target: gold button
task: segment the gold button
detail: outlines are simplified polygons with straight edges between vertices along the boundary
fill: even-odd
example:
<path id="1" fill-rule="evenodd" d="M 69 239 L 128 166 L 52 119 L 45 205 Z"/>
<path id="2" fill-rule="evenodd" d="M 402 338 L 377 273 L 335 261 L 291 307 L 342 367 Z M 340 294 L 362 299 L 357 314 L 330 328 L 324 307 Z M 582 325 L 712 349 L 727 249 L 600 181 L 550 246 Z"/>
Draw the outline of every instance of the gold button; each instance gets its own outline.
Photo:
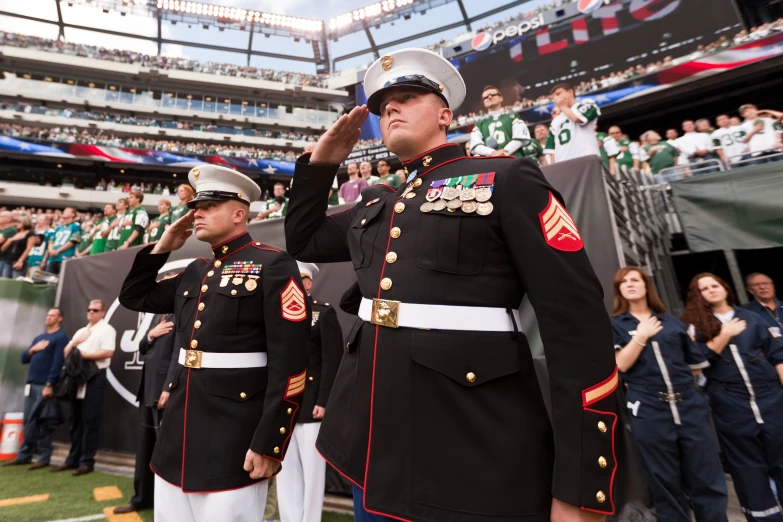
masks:
<path id="1" fill-rule="evenodd" d="M 598 463 L 601 468 L 606 468 L 607 464 L 607 460 L 602 456 L 601 455 L 598 459 Z"/>
<path id="2" fill-rule="evenodd" d="M 199 303 L 198 308 L 199 311 L 203 311 L 205 308 L 205 303 L 201 302 L 203 303 Z"/>
<path id="3" fill-rule="evenodd" d="M 223 246 L 221 250 L 222 253 L 225 254 L 228 252 L 228 246 Z"/>
<path id="4" fill-rule="evenodd" d="M 395 204 L 394 209 L 396 213 L 401 213 L 405 210 L 405 206 L 403 202 L 397 202 L 399 203 Z"/>
<path id="5" fill-rule="evenodd" d="M 187 296 L 189 293 L 188 291 L 184 291 L 183 294 L 183 296 Z"/>
<path id="6" fill-rule="evenodd" d="M 421 179 L 419 178 L 417 178 L 412 184 L 414 188 L 419 188 L 422 184 L 423 183 Z"/>
<path id="7" fill-rule="evenodd" d="M 173 383 L 169 383 L 168 386 L 169 389 L 172 389 L 173 385 Z"/>
<path id="8" fill-rule="evenodd" d="M 273 450 L 275 454 L 279 454 L 280 453 L 280 449 L 279 447 L 275 447 Z"/>
<path id="9" fill-rule="evenodd" d="M 384 290 L 388 290 L 392 287 L 392 283 L 391 279 L 387 278 L 383 278 L 381 282 L 381 288 Z"/>
<path id="10" fill-rule="evenodd" d="M 386 256 L 386 261 L 389 263 L 395 263 L 398 258 L 397 254 L 394 252 L 389 252 Z"/>
<path id="11" fill-rule="evenodd" d="M 281 427 L 280 430 L 279 429 L 281 435 L 283 435 L 287 432 L 286 431 L 285 427 Z"/>
<path id="12" fill-rule="evenodd" d="M 210 270 L 207 275 L 209 277 L 215 276 L 214 275 L 214 271 Z"/>
<path id="13" fill-rule="evenodd" d="M 362 219 L 360 223 L 362 225 L 364 225 L 367 221 L 366 219 Z"/>
<path id="14" fill-rule="evenodd" d="M 256 246 L 260 246 L 261 244 L 261 242 L 255 242 L 255 243 Z"/>
<path id="15" fill-rule="evenodd" d="M 237 289 L 236 291 L 235 289 L 231 291 L 231 295 L 233 296 L 237 295 Z"/>
<path id="16" fill-rule="evenodd" d="M 468 372 L 466 376 L 466 380 L 471 383 L 475 382 L 476 378 L 476 377 L 475 373 L 471 372 Z"/>
<path id="17" fill-rule="evenodd" d="M 399 238 L 401 234 L 401 229 L 397 227 L 394 227 L 390 232 L 391 237 L 397 239 L 395 238 Z"/>
<path id="18" fill-rule="evenodd" d="M 288 415 L 292 414 L 292 408 L 288 408 L 287 410 L 287 414 L 290 414 Z"/>
<path id="19" fill-rule="evenodd" d="M 606 498 L 606 496 L 604 492 L 602 491 L 598 491 L 596 494 L 596 499 L 598 503 L 602 503 L 605 502 Z"/>
<path id="20" fill-rule="evenodd" d="M 215 268 L 220 268 L 222 264 L 221 261 L 217 260 L 214 264 Z"/>
<path id="21" fill-rule="evenodd" d="M 199 329 L 200 328 L 202 323 L 201 322 L 200 320 L 196 320 L 194 324 L 194 328 L 197 329 Z"/>
<path id="22" fill-rule="evenodd" d="M 201 288 L 201 291 L 202 293 L 207 291 L 208 290 L 208 286 L 207 285 L 203 285 Z"/>
<path id="23" fill-rule="evenodd" d="M 247 398 L 247 394 L 245 392 L 241 392 L 240 395 L 241 398 L 243 399 Z"/>
<path id="24" fill-rule="evenodd" d="M 607 431 L 607 427 L 605 423 L 603 421 L 599 421 L 597 426 L 599 431 L 603 433 L 604 433 Z"/>
<path id="25" fill-rule="evenodd" d="M 308 379 L 309 381 L 313 381 L 314 379 L 311 375 Z"/>
<path id="26" fill-rule="evenodd" d="M 199 343 L 198 342 L 197 340 L 192 340 L 190 344 L 191 348 L 195 349 L 196 348 L 197 348 Z"/>

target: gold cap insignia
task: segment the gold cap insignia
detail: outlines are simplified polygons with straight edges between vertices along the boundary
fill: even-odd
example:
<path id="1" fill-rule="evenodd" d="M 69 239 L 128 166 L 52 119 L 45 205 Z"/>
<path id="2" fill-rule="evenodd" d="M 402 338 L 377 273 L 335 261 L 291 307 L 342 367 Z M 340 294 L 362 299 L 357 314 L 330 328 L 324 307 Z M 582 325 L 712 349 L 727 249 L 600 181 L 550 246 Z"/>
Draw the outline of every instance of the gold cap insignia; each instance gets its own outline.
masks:
<path id="1" fill-rule="evenodd" d="M 194 168 L 192 172 L 193 174 L 194 179 L 198 179 L 200 175 L 200 171 L 198 168 Z"/>
<path id="2" fill-rule="evenodd" d="M 444 87 L 443 85 L 439 85 L 438 88 L 440 92 L 443 92 L 444 91 Z"/>
<path id="3" fill-rule="evenodd" d="M 381 59 L 381 65 L 384 71 L 389 71 L 392 67 L 394 60 L 391 56 L 383 56 Z"/>

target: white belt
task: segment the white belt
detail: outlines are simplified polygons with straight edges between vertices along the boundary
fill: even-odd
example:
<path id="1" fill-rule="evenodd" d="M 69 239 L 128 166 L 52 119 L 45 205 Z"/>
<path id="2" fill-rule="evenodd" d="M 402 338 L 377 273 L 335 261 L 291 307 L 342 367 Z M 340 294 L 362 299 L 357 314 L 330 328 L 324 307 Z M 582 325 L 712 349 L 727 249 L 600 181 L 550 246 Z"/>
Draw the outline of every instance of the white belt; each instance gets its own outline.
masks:
<path id="1" fill-rule="evenodd" d="M 267 367 L 267 353 L 263 352 L 243 353 L 224 353 L 206 352 L 195 350 L 187 350 L 180 348 L 178 363 L 186 367 L 199 369 L 203 368 L 226 369 Z"/>
<path id="2" fill-rule="evenodd" d="M 520 320 L 518 310 L 513 310 L 511 315 L 503 308 L 456 306 L 427 304 L 403 303 L 396 301 L 363 298 L 359 310 L 359 317 L 374 324 L 394 328 L 401 327 L 431 330 L 442 330 L 511 332 L 519 329 Z"/>

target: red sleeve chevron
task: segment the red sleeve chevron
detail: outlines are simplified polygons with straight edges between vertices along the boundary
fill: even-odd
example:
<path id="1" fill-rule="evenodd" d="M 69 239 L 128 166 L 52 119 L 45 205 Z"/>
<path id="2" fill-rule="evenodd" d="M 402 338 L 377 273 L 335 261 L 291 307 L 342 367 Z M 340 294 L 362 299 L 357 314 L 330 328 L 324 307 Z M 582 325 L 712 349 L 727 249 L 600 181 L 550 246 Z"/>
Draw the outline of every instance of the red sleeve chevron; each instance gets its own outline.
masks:
<path id="1" fill-rule="evenodd" d="M 584 245 L 580 234 L 572 217 L 554 195 L 550 190 L 549 201 L 545 209 L 539 213 L 539 218 L 544 236 L 547 244 L 553 248 L 567 252 L 575 252 L 581 250 Z"/>
<path id="2" fill-rule="evenodd" d="M 282 317 L 289 321 L 296 322 L 300 322 L 306 319 L 307 315 L 304 294 L 292 277 L 288 284 L 281 293 L 281 307 Z"/>

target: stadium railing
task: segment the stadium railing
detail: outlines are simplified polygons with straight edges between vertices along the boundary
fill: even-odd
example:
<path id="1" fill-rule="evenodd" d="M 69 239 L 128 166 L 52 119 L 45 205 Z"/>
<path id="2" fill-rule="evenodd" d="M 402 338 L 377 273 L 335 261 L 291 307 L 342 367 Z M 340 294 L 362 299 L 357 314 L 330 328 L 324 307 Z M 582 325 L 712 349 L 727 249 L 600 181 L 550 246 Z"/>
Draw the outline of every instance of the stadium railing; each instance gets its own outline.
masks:
<path id="1" fill-rule="evenodd" d="M 678 180 L 687 177 L 699 175 L 704 175 L 713 173 L 717 171 L 725 171 L 727 169 L 723 162 L 717 159 L 711 159 L 695 163 L 675 166 L 663 169 L 655 175 L 655 179 L 660 183 L 665 183 Z"/>

